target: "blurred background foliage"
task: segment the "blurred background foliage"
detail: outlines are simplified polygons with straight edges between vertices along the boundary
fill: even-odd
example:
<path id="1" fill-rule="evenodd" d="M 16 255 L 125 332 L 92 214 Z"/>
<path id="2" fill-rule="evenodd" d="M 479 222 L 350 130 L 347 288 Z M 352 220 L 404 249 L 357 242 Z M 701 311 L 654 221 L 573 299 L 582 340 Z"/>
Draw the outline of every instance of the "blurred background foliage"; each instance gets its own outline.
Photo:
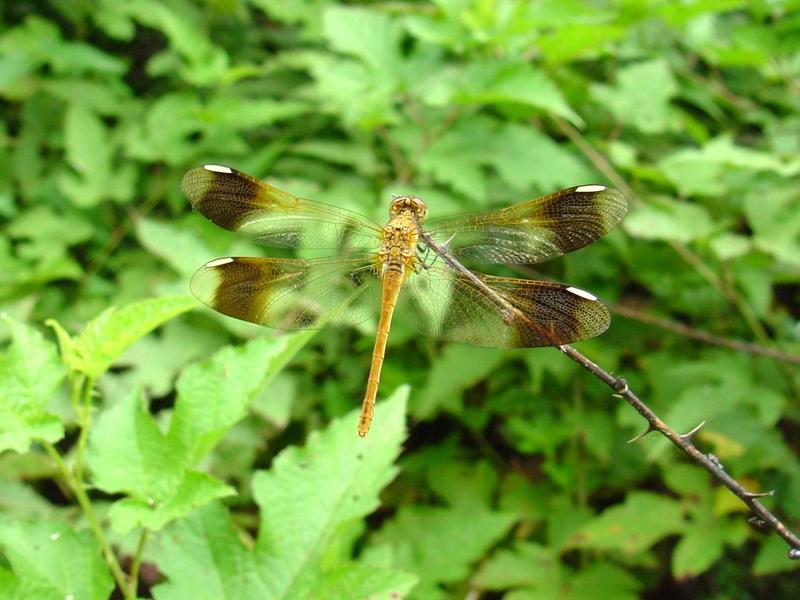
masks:
<path id="1" fill-rule="evenodd" d="M 425 199 L 433 216 L 508 205 L 567 186 L 596 182 L 617 186 L 628 196 L 632 212 L 620 228 L 589 248 L 520 275 L 559 280 L 590 290 L 619 311 L 608 333 L 579 347 L 607 369 L 622 373 L 668 424 L 682 432 L 707 419 L 696 443 L 754 491 L 777 490 L 765 503 L 796 526 L 800 519 L 800 379 L 796 363 L 713 345 L 690 337 L 695 330 L 800 355 L 800 2 L 788 0 L 570 0 L 294 1 L 280 0 L 15 0 L 0 7 L 0 310 L 36 326 L 53 317 L 73 332 L 108 307 L 168 293 L 186 293 L 192 271 L 215 256 L 267 254 L 193 215 L 178 188 L 184 171 L 206 162 L 229 164 L 302 196 L 359 211 L 382 223 L 391 193 L 413 193 Z M 380 396 L 409 382 L 409 435 L 379 509 L 364 524 L 341 533 L 340 549 L 418 576 L 413 598 L 797 598 L 799 588 L 782 540 L 749 527 L 745 506 L 661 438 L 625 444 L 645 426 L 635 412 L 554 350 L 504 351 L 434 343 L 397 328 L 390 339 Z M 236 488 L 239 495 L 228 503 L 242 531 L 253 528 L 251 474 L 286 447 L 361 403 L 375 323 L 360 330 L 321 331 L 259 394 L 249 412 L 218 445 L 203 467 Z M 175 399 L 175 379 L 185 366 L 246 338 L 280 335 L 197 309 L 140 340 L 97 382 L 100 413 L 143 388 L 157 417 L 168 415 Z M 41 453 L 0 455 L 3 507 L 11 516 L 61 515 L 63 500 Z M 147 552 L 150 582 L 159 581 L 157 545 Z"/>

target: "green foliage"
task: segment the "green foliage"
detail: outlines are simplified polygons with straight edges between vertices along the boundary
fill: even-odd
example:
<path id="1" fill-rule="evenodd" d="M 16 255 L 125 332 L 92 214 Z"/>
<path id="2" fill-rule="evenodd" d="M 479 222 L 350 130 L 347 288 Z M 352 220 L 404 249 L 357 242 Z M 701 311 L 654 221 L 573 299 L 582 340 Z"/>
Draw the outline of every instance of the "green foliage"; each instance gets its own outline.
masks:
<path id="1" fill-rule="evenodd" d="M 113 589 L 113 580 L 102 558 L 96 541 L 87 529 L 77 532 L 64 522 L 48 520 L 9 520 L 0 523 L 0 542 L 12 571 L 0 568 L 0 590 L 5 598 L 40 600 L 62 600 L 70 597 L 91 600 L 106 600 Z"/>
<path id="2" fill-rule="evenodd" d="M 356 598 L 501 598 L 796 597 L 796 568 L 780 539 L 749 527 L 744 506 L 661 438 L 624 443 L 645 427 L 636 413 L 554 350 L 510 351 L 437 344 L 395 327 L 390 338 L 383 379 L 375 422 L 366 440 L 356 438 L 354 410 L 362 397 L 376 324 L 350 330 L 281 334 L 198 310 L 186 287 L 195 268 L 218 256 L 255 256 L 265 251 L 192 215 L 178 188 L 183 172 L 202 163 L 230 164 L 294 193 L 384 220 L 390 193 L 414 193 L 426 200 L 431 217 L 501 207 L 564 187 L 595 182 L 621 187 L 632 207 L 621 228 L 586 250 L 525 272 L 502 270 L 499 274 L 554 279 L 577 285 L 645 320 L 616 316 L 608 333 L 581 346 L 586 355 L 626 379 L 669 425 L 683 432 L 706 420 L 694 441 L 750 489 L 777 491 L 763 501 L 792 527 L 800 519 L 798 364 L 712 345 L 651 321 L 654 316 L 721 337 L 800 354 L 800 35 L 800 6 L 793 1 L 591 2 L 584 0 L 413 0 L 409 1 L 155 0 L 0 3 L 0 595 L 4 598 Z"/>
<path id="3" fill-rule="evenodd" d="M 52 396 L 65 376 L 65 369 L 59 361 L 55 345 L 30 326 L 6 318 L 5 323 L 9 328 L 12 341 L 9 347 L 0 357 L 0 450 L 12 449 L 17 452 L 26 452 L 33 440 L 40 439 L 50 442 L 58 441 L 64 434 L 63 425 L 57 417 L 47 412 L 46 408 Z"/>

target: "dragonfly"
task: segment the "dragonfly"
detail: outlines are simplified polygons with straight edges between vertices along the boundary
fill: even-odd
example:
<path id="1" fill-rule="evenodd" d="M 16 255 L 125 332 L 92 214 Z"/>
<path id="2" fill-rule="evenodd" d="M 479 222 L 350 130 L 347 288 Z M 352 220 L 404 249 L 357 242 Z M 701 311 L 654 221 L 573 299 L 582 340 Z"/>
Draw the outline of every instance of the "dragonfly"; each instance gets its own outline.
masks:
<path id="1" fill-rule="evenodd" d="M 594 242 L 616 226 L 627 212 L 627 202 L 619 191 L 597 184 L 580 185 L 502 209 L 427 220 L 427 205 L 413 194 L 392 196 L 387 224 L 381 225 L 355 211 L 298 197 L 230 167 L 210 164 L 189 171 L 182 180 L 182 190 L 194 209 L 215 224 L 269 247 L 328 251 L 324 258 L 221 257 L 209 262 L 198 270 L 189 284 L 194 295 L 208 307 L 227 316 L 278 329 L 317 329 L 339 326 L 356 326 L 377 317 L 377 330 L 357 434 L 366 437 L 372 420 L 392 320 L 404 322 L 411 330 L 436 339 L 499 348 L 556 347 L 597 336 L 609 328 L 609 310 L 596 296 L 579 288 L 555 282 L 488 275 L 467 268 L 462 263 L 535 264 L 572 252 Z"/>

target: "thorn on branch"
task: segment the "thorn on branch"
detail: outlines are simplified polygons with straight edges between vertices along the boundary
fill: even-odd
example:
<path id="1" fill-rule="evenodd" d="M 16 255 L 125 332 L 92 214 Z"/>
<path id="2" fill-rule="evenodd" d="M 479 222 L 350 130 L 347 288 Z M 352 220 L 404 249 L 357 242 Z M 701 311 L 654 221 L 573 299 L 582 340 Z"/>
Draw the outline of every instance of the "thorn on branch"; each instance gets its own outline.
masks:
<path id="1" fill-rule="evenodd" d="M 644 437 L 648 434 L 656 430 L 652 425 L 648 425 L 647 429 L 633 438 L 627 441 L 628 444 L 634 443 Z"/>
<path id="2" fill-rule="evenodd" d="M 748 519 L 748 523 L 755 528 L 763 532 L 767 532 L 771 529 L 768 523 L 759 517 L 757 516 L 753 516 Z"/>
<path id="3" fill-rule="evenodd" d="M 745 495 L 750 498 L 757 498 L 769 496 L 773 496 L 775 492 L 775 490 L 769 490 L 771 491 L 763 492 L 745 492 Z"/>
<path id="4" fill-rule="evenodd" d="M 703 420 L 694 428 L 688 432 L 680 436 L 684 441 L 690 442 L 694 436 L 705 424 L 707 420 Z"/>

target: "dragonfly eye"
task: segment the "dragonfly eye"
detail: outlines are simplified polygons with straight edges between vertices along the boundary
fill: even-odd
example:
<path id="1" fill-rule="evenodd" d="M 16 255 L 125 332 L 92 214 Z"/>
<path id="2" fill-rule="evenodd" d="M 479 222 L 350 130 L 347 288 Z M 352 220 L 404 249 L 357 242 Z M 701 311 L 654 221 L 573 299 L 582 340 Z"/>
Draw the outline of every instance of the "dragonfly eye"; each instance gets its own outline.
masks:
<path id="1" fill-rule="evenodd" d="M 391 204 L 390 213 L 393 216 L 399 215 L 402 211 L 407 211 L 415 214 L 420 221 L 424 221 L 427 215 L 427 207 L 424 202 L 415 196 L 399 196 L 393 195 L 393 199 Z"/>

